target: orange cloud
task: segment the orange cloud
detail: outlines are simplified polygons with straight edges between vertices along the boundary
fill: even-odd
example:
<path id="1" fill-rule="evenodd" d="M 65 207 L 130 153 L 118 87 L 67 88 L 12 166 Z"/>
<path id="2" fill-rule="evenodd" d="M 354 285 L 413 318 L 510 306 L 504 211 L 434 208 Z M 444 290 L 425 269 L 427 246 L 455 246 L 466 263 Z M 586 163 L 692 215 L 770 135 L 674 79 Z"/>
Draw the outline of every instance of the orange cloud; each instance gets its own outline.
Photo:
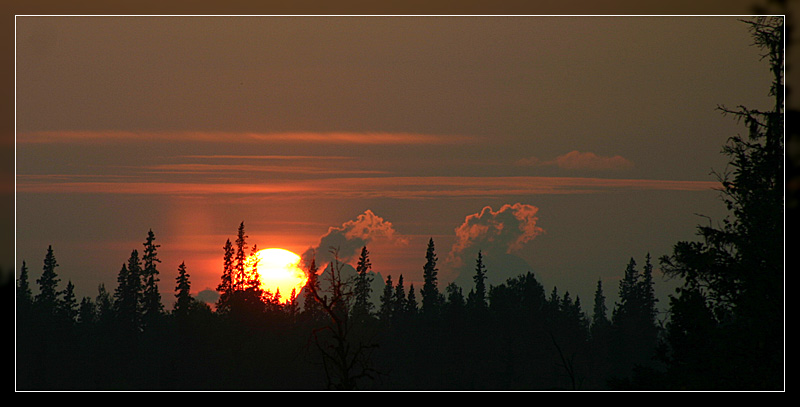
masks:
<path id="1" fill-rule="evenodd" d="M 617 155 L 611 157 L 601 156 L 591 152 L 581 152 L 573 150 L 550 161 L 542 161 L 535 157 L 524 158 L 516 162 L 517 165 L 526 166 L 556 166 L 563 169 L 574 170 L 594 170 L 599 171 L 622 170 L 627 170 L 634 167 L 633 162 L 621 156 Z"/>
<path id="2" fill-rule="evenodd" d="M 383 239 L 400 244 L 407 244 L 407 239 L 399 235 L 391 222 L 375 214 L 371 210 L 367 210 L 355 219 L 345 222 L 339 227 L 330 227 L 327 233 L 321 237 L 316 247 L 308 249 L 302 256 L 307 265 L 313 255 L 316 259 L 318 264 L 325 264 L 333 259 L 328 250 L 332 247 L 338 250 L 339 259 L 346 262 L 351 260 L 360 253 L 360 249 L 376 239 Z"/>
<path id="3" fill-rule="evenodd" d="M 284 143 L 353 144 L 381 145 L 390 144 L 445 144 L 462 143 L 472 141 L 474 137 L 454 135 L 437 135 L 410 133 L 393 133 L 381 132 L 369 133 L 347 132 L 294 132 L 272 133 L 196 131 L 164 132 L 130 131 L 43 131 L 35 132 L 19 133 L 16 138 L 17 143 L 27 144 L 68 143 L 95 143 L 136 142 L 152 140 L 171 142 L 247 143 L 279 142 Z"/>
<path id="4" fill-rule="evenodd" d="M 419 199 L 449 197 L 490 197 L 544 194 L 580 194 L 632 190 L 661 190 L 708 191 L 721 188 L 720 182 L 634 179 L 614 179 L 567 177 L 361 177 L 262 182 L 254 183 L 146 182 L 131 180 L 117 182 L 91 181 L 67 175 L 54 179 L 39 175 L 35 176 L 19 175 L 17 179 L 17 191 L 25 193 L 95 193 L 126 194 L 211 195 L 229 194 L 234 195 L 264 195 L 274 199 L 304 197 L 331 198 L 380 198 Z"/>
<path id="5" fill-rule="evenodd" d="M 477 213 L 468 215 L 462 225 L 455 229 L 456 239 L 447 260 L 455 266 L 462 265 L 464 255 L 473 256 L 480 250 L 491 253 L 498 254 L 502 253 L 509 254 L 518 250 L 525 244 L 546 231 L 538 226 L 538 208 L 529 204 L 516 203 L 512 204 L 506 204 L 496 211 L 487 206 Z"/>

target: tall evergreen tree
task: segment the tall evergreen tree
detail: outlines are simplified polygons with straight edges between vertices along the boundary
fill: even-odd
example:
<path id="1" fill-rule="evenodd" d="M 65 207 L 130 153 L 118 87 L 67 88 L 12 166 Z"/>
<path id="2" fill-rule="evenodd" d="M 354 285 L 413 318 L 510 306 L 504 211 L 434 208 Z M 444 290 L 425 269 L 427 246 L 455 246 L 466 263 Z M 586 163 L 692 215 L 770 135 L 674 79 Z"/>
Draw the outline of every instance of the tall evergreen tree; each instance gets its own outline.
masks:
<path id="1" fill-rule="evenodd" d="M 425 257 L 426 261 L 423 267 L 423 275 L 424 283 L 421 291 L 422 299 L 422 304 L 421 311 L 425 316 L 438 315 L 443 300 L 438 288 L 438 270 L 436 264 L 438 260 L 435 251 L 434 240 L 430 238 L 427 248 Z"/>
<path id="2" fill-rule="evenodd" d="M 234 288 L 233 283 L 235 266 L 234 265 L 234 250 L 230 240 L 228 238 L 223 248 L 224 252 L 223 263 L 223 270 L 220 283 L 217 288 L 220 296 L 217 302 L 216 310 L 220 313 L 227 313 L 230 309 L 230 303 Z"/>
<path id="3" fill-rule="evenodd" d="M 594 303 L 592 321 L 591 327 L 593 332 L 596 332 L 602 329 L 607 329 L 610 324 L 607 314 L 606 298 L 603 291 L 602 284 L 602 280 L 598 280 L 594 298 Z"/>
<path id="4" fill-rule="evenodd" d="M 35 302 L 40 308 L 46 312 L 55 313 L 59 302 L 59 294 L 57 287 L 60 281 L 55 270 L 58 265 L 53 252 L 52 246 L 48 246 L 47 253 L 44 260 L 43 272 L 40 278 L 36 281 L 39 287 L 39 294 L 36 295 Z"/>
<path id="5" fill-rule="evenodd" d="M 312 255 L 307 272 L 308 279 L 305 286 L 302 291 L 304 295 L 303 309 L 302 314 L 303 318 L 307 321 L 316 322 L 320 321 L 324 316 L 324 312 L 312 293 L 320 291 L 320 285 L 317 266 L 315 260 Z"/>
<path id="6" fill-rule="evenodd" d="M 484 310 L 488 309 L 488 306 L 486 297 L 487 291 L 485 283 L 486 279 L 486 266 L 483 264 L 482 253 L 483 252 L 479 251 L 476 263 L 475 275 L 472 277 L 475 284 L 474 288 L 468 295 L 467 304 L 471 309 L 480 310 Z"/>
<path id="7" fill-rule="evenodd" d="M 145 318 L 157 317 L 163 313 L 163 306 L 158 286 L 159 277 L 158 279 L 159 272 L 156 264 L 161 262 L 157 254 L 157 249 L 161 246 L 154 243 L 155 237 L 151 228 L 148 233 L 145 243 L 143 243 L 144 248 L 142 260 L 143 266 L 142 270 L 143 290 L 143 314 Z"/>
<path id="8" fill-rule="evenodd" d="M 113 319 L 114 315 L 114 304 L 111 296 L 106 289 L 102 282 L 98 287 L 98 294 L 95 298 L 96 310 L 96 318 L 97 322 L 105 324 Z"/>
<path id="9" fill-rule="evenodd" d="M 28 271 L 25 261 L 23 260 L 16 286 L 16 296 L 18 309 L 25 310 L 33 304 L 33 295 L 30 287 Z"/>
<path id="10" fill-rule="evenodd" d="M 187 317 L 190 311 L 193 299 L 190 293 L 191 286 L 190 277 L 186 269 L 185 262 L 182 262 L 178 268 L 178 275 L 176 279 L 175 295 L 176 299 L 173 312 L 176 317 L 181 318 Z"/>
<path id="11" fill-rule="evenodd" d="M 137 250 L 133 250 L 127 264 L 123 264 L 122 268 L 118 275 L 118 286 L 115 292 L 115 306 L 118 318 L 129 328 L 136 331 L 140 330 L 141 322 L 141 311 L 142 295 L 143 289 L 141 279 L 141 263 Z"/>
<path id="12" fill-rule="evenodd" d="M 406 294 L 404 286 L 403 276 L 401 273 L 395 286 L 393 301 L 393 314 L 392 312 L 394 318 L 402 317 L 406 312 L 407 305 Z"/>
<path id="13" fill-rule="evenodd" d="M 684 309 L 693 309 L 703 315 L 706 307 L 713 312 L 721 340 L 714 346 L 717 374 L 732 377 L 725 383 L 736 388 L 779 388 L 784 381 L 784 258 L 784 151 L 785 115 L 784 50 L 785 16 L 772 16 L 746 21 L 756 46 L 760 48 L 772 74 L 772 83 L 768 92 L 774 104 L 767 110 L 752 109 L 742 106 L 732 109 L 720 106 L 722 113 L 733 117 L 747 127 L 747 135 L 730 137 L 722 151 L 730 160 L 726 172 L 717 175 L 722 184 L 722 199 L 730 214 L 718 225 L 698 226 L 699 241 L 681 241 L 674 246 L 672 255 L 661 257 L 662 268 L 667 275 L 681 277 L 684 281 L 677 298 L 670 302 L 682 310 L 671 317 L 686 316 L 688 321 L 676 321 L 672 326 L 690 326 L 693 316 Z M 673 357 L 672 365 L 676 370 L 688 366 L 700 367 L 709 364 L 691 354 L 685 358 Z M 746 375 L 736 374 L 742 366 L 750 366 Z"/>
<path id="14" fill-rule="evenodd" d="M 369 252 L 366 246 L 363 246 L 357 264 L 356 271 L 357 273 L 355 281 L 354 294 L 355 298 L 352 310 L 352 314 L 356 320 L 362 320 L 370 316 L 374 307 L 371 299 L 372 291 L 371 284 L 373 280 L 373 276 L 368 274 L 372 266 L 369 257 Z"/>
<path id="15" fill-rule="evenodd" d="M 416 315 L 418 313 L 419 309 L 418 303 L 416 299 L 415 289 L 413 284 L 409 285 L 409 289 L 406 301 L 405 309 L 405 313 L 410 316 Z"/>
<path id="16" fill-rule="evenodd" d="M 247 281 L 246 270 L 246 256 L 245 251 L 247 247 L 246 240 L 247 236 L 244 231 L 244 224 L 242 221 L 237 232 L 237 237 L 235 241 L 236 252 L 235 253 L 235 261 L 233 281 L 233 291 L 242 291 L 245 289 Z"/>
<path id="17" fill-rule="evenodd" d="M 97 308 L 95 304 L 90 297 L 83 297 L 80 303 L 78 310 L 77 321 L 79 324 L 86 325 L 94 323 L 97 321 Z"/>
<path id="18" fill-rule="evenodd" d="M 393 303 L 393 299 L 394 289 L 392 280 L 391 275 L 388 275 L 385 281 L 384 289 L 380 298 L 380 305 L 378 315 L 380 320 L 384 322 L 390 321 L 392 316 Z"/>
<path id="19" fill-rule="evenodd" d="M 69 280 L 65 288 L 62 293 L 60 302 L 59 307 L 62 314 L 67 320 L 73 322 L 76 320 L 78 313 L 78 305 L 74 291 L 74 284 Z"/>

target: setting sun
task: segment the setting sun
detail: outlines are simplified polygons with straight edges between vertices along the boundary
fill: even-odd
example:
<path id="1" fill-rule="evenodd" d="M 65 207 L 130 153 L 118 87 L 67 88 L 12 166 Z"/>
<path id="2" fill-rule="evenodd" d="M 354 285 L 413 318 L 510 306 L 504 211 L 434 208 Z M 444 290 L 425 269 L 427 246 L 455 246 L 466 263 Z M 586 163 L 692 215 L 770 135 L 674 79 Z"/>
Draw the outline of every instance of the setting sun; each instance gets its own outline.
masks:
<path id="1" fill-rule="evenodd" d="M 280 302 L 284 303 L 289 301 L 293 288 L 298 296 L 300 291 L 304 286 L 307 280 L 306 274 L 298 265 L 300 260 L 300 256 L 288 250 L 277 248 L 268 248 L 257 252 L 254 256 L 257 256 L 257 271 L 260 277 L 261 284 L 260 288 L 265 291 L 268 291 L 274 294 L 279 292 L 281 296 Z M 251 268 L 254 259 L 251 257 L 248 262 Z"/>

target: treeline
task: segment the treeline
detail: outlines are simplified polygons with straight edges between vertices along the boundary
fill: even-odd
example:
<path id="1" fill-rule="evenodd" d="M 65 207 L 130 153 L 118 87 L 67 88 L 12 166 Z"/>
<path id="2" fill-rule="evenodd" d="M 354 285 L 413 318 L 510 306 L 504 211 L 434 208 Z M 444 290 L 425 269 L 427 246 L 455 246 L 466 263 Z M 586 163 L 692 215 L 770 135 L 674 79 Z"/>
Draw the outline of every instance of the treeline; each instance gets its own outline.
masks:
<path id="1" fill-rule="evenodd" d="M 155 234 L 149 231 L 140 257 L 136 249 L 122 265 L 113 294 L 100 285 L 96 298 L 76 299 L 71 281 L 61 289 L 53 247 L 47 249 L 34 297 L 26 263 L 22 264 L 16 283 L 16 384 L 18 390 L 303 390 L 338 389 L 397 390 L 587 390 L 591 389 L 648 390 L 781 390 L 785 387 L 783 147 L 783 17 L 748 20 L 755 44 L 764 50 L 775 80 L 769 92 L 776 104 L 769 110 L 719 108 L 745 123 L 748 135 L 731 137 L 722 152 L 730 158 L 729 169 L 719 175 L 721 198 L 731 214 L 718 225 L 698 226 L 698 241 L 676 242 L 672 253 L 658 258 L 663 272 L 684 282 L 666 304 L 666 318 L 657 319 L 652 258 L 646 253 L 641 268 L 632 257 L 622 271 L 617 301 L 609 309 L 602 282 L 598 280 L 589 318 L 580 299 L 554 287 L 547 292 L 530 271 L 496 286 L 487 286 L 482 252 L 476 253 L 473 284 L 466 293 L 455 284 L 439 287 L 436 248 L 431 238 L 422 263 L 423 287 L 406 286 L 402 276 L 387 276 L 378 304 L 371 303 L 371 264 L 367 247 L 362 248 L 353 276 L 348 276 L 334 248 L 333 259 L 320 273 L 314 261 L 307 265 L 309 279 L 306 287 L 283 304 L 276 293 L 262 292 L 246 263 L 248 248 L 242 222 L 233 243 L 229 239 L 223 247 L 220 297 L 214 308 L 191 297 L 190 269 L 183 263 L 177 267 L 173 311 L 165 311 L 157 285 L 160 274 Z"/>
<path id="2" fill-rule="evenodd" d="M 607 388 L 610 377 L 628 378 L 636 365 L 652 365 L 651 355 L 657 344 L 657 326 L 650 256 L 641 272 L 631 258 L 620 286 L 620 300 L 608 316 L 602 282 L 598 281 L 591 320 L 583 311 L 580 299 L 554 287 L 548 294 L 530 271 L 497 286 L 487 286 L 482 254 L 477 254 L 473 287 L 466 294 L 453 282 L 440 291 L 434 240 L 429 241 L 423 268 L 424 283 L 420 289 L 404 286 L 403 276 L 387 276 L 379 304 L 371 303 L 372 268 L 367 247 L 362 248 L 354 276 L 345 277 L 338 257 L 321 274 L 313 261 L 308 267 L 309 281 L 299 296 L 294 293 L 285 304 L 278 295 L 258 289 L 257 268 L 247 263 L 247 236 L 241 223 L 234 243 L 225 242 L 218 301 L 213 308 L 192 298 L 190 273 L 184 262 L 177 267 L 172 311 L 165 311 L 158 288 L 160 262 L 152 229 L 148 232 L 141 258 L 135 249 L 121 267 L 113 294 L 100 284 L 96 298 L 76 299 L 71 281 L 59 290 L 58 264 L 52 247 L 48 247 L 37 283 L 39 293 L 33 296 L 27 264 L 23 263 L 17 282 L 17 384 L 20 389 L 120 390 L 357 389 L 570 389 Z"/>

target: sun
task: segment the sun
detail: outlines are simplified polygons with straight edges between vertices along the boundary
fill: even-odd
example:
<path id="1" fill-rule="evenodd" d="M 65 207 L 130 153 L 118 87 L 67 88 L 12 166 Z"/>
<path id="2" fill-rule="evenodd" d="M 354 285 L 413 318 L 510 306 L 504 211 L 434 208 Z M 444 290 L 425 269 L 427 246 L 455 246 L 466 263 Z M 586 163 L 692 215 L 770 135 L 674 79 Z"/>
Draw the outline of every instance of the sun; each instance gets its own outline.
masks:
<path id="1" fill-rule="evenodd" d="M 255 255 L 258 261 L 257 265 L 257 269 L 260 279 L 260 288 L 265 291 L 268 291 L 274 294 L 279 292 L 281 297 L 279 301 L 284 304 L 289 301 L 293 288 L 298 296 L 301 290 L 305 286 L 307 279 L 306 273 L 299 266 L 300 256 L 288 250 L 280 248 L 269 248 L 258 251 Z M 252 258 L 247 262 L 252 264 L 253 260 Z"/>

